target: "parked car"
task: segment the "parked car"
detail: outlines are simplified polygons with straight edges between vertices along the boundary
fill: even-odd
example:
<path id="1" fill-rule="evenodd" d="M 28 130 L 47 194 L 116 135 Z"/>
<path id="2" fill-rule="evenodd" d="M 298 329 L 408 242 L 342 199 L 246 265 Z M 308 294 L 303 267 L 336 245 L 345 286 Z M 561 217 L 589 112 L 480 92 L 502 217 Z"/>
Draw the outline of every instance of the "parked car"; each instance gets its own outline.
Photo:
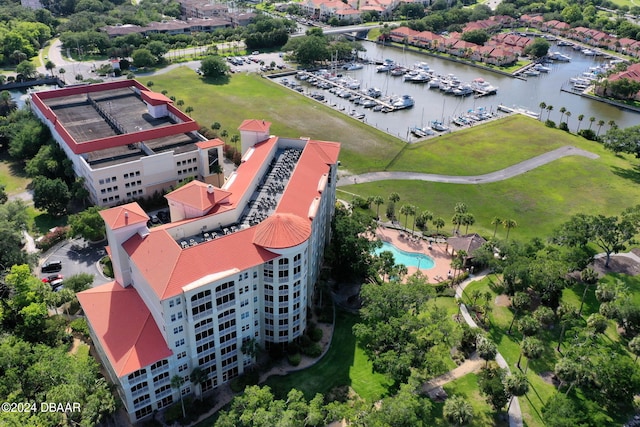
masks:
<path id="1" fill-rule="evenodd" d="M 55 291 L 56 291 L 60 290 L 57 288 L 62 288 L 63 283 L 63 279 L 58 279 L 51 282 L 50 283 L 51 289 Z"/>
<path id="2" fill-rule="evenodd" d="M 45 273 L 56 272 L 60 271 L 62 268 L 62 261 L 57 260 L 59 261 L 51 261 L 46 263 L 41 267 L 41 271 Z"/>
<path id="3" fill-rule="evenodd" d="M 59 279 L 63 279 L 63 275 L 59 274 L 53 274 L 55 275 L 50 275 L 41 279 L 42 282 L 45 283 L 50 283 L 54 281 Z"/>

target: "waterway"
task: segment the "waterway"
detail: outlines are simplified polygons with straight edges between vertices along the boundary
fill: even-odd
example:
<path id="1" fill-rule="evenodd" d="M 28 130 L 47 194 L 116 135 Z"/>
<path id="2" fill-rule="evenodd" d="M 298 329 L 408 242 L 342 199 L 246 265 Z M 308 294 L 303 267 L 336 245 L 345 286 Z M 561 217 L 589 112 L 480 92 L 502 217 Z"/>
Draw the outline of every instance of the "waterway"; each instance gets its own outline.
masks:
<path id="1" fill-rule="evenodd" d="M 589 117 L 596 117 L 591 129 L 597 131 L 597 121 L 602 120 L 607 123 L 612 119 L 621 128 L 640 124 L 640 114 L 622 109 L 574 94 L 561 91 L 562 86 L 569 87 L 569 79 L 607 61 L 601 57 L 587 56 L 568 47 L 551 46 L 551 51 L 559 51 L 571 57 L 571 62 L 555 62 L 550 64 L 550 72 L 522 80 L 464 64 L 368 42 L 362 42 L 367 52 L 361 52 L 359 56 L 374 60 L 390 59 L 408 68 L 419 62 L 425 62 L 439 75 L 453 74 L 463 82 L 470 82 L 479 77 L 498 88 L 497 94 L 478 98 L 473 96 L 461 97 L 447 95 L 436 89 L 429 89 L 428 85 L 404 82 L 402 77 L 395 77 L 385 73 L 378 73 L 375 65 L 365 65 L 362 69 L 353 71 L 337 70 L 343 75 L 359 80 L 363 89 L 371 87 L 380 88 L 385 96 L 409 94 L 414 98 L 416 104 L 413 108 L 385 114 L 354 105 L 346 100 L 311 86 L 304 87 L 306 93 L 321 91 L 326 97 L 327 103 L 347 112 L 355 110 L 365 116 L 364 121 L 369 124 L 405 140 L 412 140 L 409 129 L 416 126 L 425 126 L 435 119 L 449 124 L 451 118 L 482 107 L 487 111 L 496 112 L 499 104 L 523 107 L 533 112 L 540 113 L 540 102 L 553 105 L 550 115 L 546 110 L 542 112 L 542 119 L 546 119 L 548 114 L 550 119 L 559 124 L 561 114 L 559 110 L 563 107 L 572 114 L 568 121 L 570 129 L 575 132 L 578 125 L 578 116 L 582 114 L 584 118 L 580 125 L 582 129 L 590 127 Z M 601 131 L 605 131 L 610 127 L 606 124 Z"/>

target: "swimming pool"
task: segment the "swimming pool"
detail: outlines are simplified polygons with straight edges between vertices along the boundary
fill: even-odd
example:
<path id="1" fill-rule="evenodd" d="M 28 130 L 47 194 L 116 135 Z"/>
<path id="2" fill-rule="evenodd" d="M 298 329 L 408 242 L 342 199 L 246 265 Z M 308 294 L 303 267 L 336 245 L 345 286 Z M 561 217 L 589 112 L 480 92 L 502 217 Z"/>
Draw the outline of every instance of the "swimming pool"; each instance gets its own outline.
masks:
<path id="1" fill-rule="evenodd" d="M 399 249 L 387 242 L 382 242 L 382 247 L 374 249 L 375 254 L 377 255 L 384 251 L 388 251 L 392 253 L 396 264 L 403 264 L 408 267 L 410 266 L 422 269 L 432 269 L 435 265 L 434 259 L 422 253 L 412 252 L 407 252 Z"/>

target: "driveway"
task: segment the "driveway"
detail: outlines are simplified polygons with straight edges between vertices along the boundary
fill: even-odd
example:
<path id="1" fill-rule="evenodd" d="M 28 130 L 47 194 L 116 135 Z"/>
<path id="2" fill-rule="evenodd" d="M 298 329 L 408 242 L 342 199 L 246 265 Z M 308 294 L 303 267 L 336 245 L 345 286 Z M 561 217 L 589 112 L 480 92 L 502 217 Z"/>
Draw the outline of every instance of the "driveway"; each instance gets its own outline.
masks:
<path id="1" fill-rule="evenodd" d="M 62 269 L 59 273 L 66 277 L 72 276 L 81 273 L 88 273 L 94 275 L 93 287 L 107 283 L 112 280 L 107 278 L 97 269 L 97 264 L 100 259 L 106 255 L 105 247 L 106 241 L 99 243 L 90 243 L 83 239 L 68 240 L 45 253 L 41 260 L 41 265 L 49 261 L 62 261 Z M 40 278 L 49 274 L 40 273 Z"/>

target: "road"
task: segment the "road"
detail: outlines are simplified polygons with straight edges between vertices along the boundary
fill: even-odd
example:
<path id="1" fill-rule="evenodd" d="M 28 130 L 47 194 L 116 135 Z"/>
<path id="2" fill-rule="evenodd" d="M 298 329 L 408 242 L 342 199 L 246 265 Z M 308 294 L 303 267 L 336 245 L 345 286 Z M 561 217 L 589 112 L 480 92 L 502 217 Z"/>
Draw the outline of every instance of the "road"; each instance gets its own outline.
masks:
<path id="1" fill-rule="evenodd" d="M 379 181 L 384 180 L 414 180 L 458 184 L 480 184 L 496 182 L 508 179 L 525 173 L 531 170 L 567 156 L 583 156 L 592 159 L 597 159 L 599 156 L 590 152 L 571 146 L 565 146 L 521 162 L 501 170 L 482 175 L 470 176 L 455 176 L 436 174 L 429 174 L 413 172 L 374 172 L 357 175 L 352 175 L 343 177 L 338 180 L 338 186 L 342 186 L 354 184 Z"/>

